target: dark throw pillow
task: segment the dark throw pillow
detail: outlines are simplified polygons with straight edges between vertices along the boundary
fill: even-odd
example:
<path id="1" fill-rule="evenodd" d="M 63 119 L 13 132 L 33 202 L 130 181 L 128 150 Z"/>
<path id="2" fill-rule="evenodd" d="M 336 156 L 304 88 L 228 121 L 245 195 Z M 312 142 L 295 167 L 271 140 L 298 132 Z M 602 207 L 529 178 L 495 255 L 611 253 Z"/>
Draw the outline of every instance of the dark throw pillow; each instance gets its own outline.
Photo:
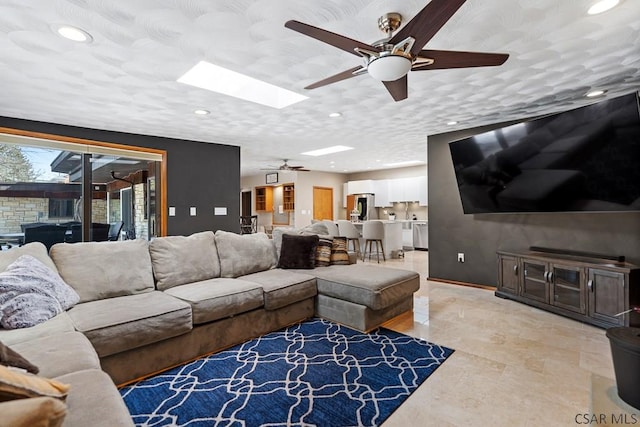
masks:
<path id="1" fill-rule="evenodd" d="M 320 236 L 318 242 L 317 249 L 316 247 L 315 264 L 316 267 L 330 266 L 332 245 L 333 241 L 333 237 L 324 236 Z"/>
<path id="2" fill-rule="evenodd" d="M 315 265 L 316 248 L 318 244 L 319 237 L 316 235 L 297 235 L 283 234 L 282 239 L 282 246 L 278 266 L 279 268 L 288 269 L 313 269 Z"/>
<path id="3" fill-rule="evenodd" d="M 12 349 L 0 342 L 0 364 L 9 367 L 15 367 L 19 368 L 24 369 L 31 373 L 36 374 L 39 372 L 38 368 Z"/>
<path id="4" fill-rule="evenodd" d="M 330 260 L 330 265 L 346 265 L 350 264 L 349 256 L 347 248 L 347 237 L 334 237 L 332 245 Z"/>

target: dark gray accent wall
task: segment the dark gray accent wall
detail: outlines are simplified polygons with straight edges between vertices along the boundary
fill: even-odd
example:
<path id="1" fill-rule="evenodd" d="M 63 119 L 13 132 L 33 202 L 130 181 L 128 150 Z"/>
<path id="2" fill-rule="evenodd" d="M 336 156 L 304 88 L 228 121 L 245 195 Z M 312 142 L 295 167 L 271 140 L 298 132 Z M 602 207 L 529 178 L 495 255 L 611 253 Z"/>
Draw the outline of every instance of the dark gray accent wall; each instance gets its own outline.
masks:
<path id="1" fill-rule="evenodd" d="M 115 143 L 124 145 L 158 149 L 167 151 L 167 205 L 176 207 L 176 217 L 167 217 L 167 234 L 172 235 L 186 235 L 205 230 L 222 230 L 239 232 L 240 182 L 240 147 L 185 140 L 93 129 L 4 117 L 0 117 L 0 127 L 4 127 L 91 140 Z M 213 216 L 214 207 L 227 207 L 227 216 Z M 197 214 L 194 218 L 188 214 L 190 206 L 196 206 Z"/>
<path id="2" fill-rule="evenodd" d="M 448 143 L 469 136 L 510 124 L 505 123 L 428 137 L 429 253 L 429 274 L 431 278 L 485 285 L 495 286 L 497 274 L 496 251 L 502 249 L 525 250 L 532 246 L 539 246 L 627 256 L 629 262 L 640 265 L 640 213 L 632 212 L 608 213 L 499 214 L 485 214 L 467 215 L 463 214 Z M 465 263 L 457 263 L 458 252 L 465 252 Z"/>

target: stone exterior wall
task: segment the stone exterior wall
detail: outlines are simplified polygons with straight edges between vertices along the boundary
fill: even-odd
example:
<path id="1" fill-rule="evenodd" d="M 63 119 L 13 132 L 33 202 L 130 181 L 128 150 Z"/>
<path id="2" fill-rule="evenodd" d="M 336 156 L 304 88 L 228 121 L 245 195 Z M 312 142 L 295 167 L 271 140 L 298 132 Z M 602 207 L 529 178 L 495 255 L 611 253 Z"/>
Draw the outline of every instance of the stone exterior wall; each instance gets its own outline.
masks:
<path id="1" fill-rule="evenodd" d="M 148 240 L 149 236 L 148 224 L 148 220 L 144 218 L 145 210 L 145 192 L 144 190 L 145 184 L 137 184 L 134 186 L 135 198 L 135 219 L 136 237 Z"/>
<path id="2" fill-rule="evenodd" d="M 48 222 L 48 199 L 38 198 L 6 197 L 0 197 L 0 231 L 8 233 L 14 233 L 21 232 L 20 224 L 24 223 L 39 222 Z M 60 218 L 53 222 L 62 222 Z"/>
<path id="3" fill-rule="evenodd" d="M 107 204 L 106 200 L 100 199 L 93 199 L 92 202 L 92 222 L 103 223 L 109 223 L 107 216 Z"/>
<path id="4" fill-rule="evenodd" d="M 72 221 L 74 217 L 56 218 L 51 219 L 48 217 L 49 209 L 49 198 L 4 197 L 0 197 L 0 231 L 7 233 L 14 233 L 21 232 L 20 224 L 36 222 L 59 223 Z M 92 200 L 92 221 L 95 222 L 107 223 L 107 207 L 106 200 L 98 199 Z"/>

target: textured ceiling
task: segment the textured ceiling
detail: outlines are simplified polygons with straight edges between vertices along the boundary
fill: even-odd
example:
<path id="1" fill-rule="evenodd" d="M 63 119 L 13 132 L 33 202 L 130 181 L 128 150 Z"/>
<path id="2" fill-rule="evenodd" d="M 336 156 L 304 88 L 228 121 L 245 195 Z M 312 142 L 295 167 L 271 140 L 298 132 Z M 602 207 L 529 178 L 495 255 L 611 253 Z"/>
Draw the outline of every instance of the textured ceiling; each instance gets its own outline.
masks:
<path id="1" fill-rule="evenodd" d="M 640 88 L 640 0 L 628 0 L 602 15 L 588 16 L 586 10 L 594 0 L 468 0 L 428 44 L 426 48 L 510 53 L 510 58 L 500 67 L 415 72 L 409 73 L 409 99 L 395 103 L 382 84 L 365 75 L 311 91 L 302 88 L 308 84 L 361 64 L 357 57 L 285 28 L 284 23 L 291 18 L 368 43 L 382 38 L 376 24 L 378 16 L 391 11 L 402 13 L 406 22 L 425 6 L 427 0 L 28 0 L 0 0 L 0 115 L 103 129 L 197 140 L 241 146 L 242 175 L 253 174 L 288 157 L 289 163 L 323 171 L 350 172 L 384 168 L 385 163 L 426 159 L 426 135 L 563 110 L 590 103 L 583 95 L 592 88 L 606 89 L 611 97 Z M 176 79 L 202 59 L 308 96 L 307 100 L 280 111 L 179 84 Z M 79 26 L 94 36 L 93 44 L 78 44 L 57 36 L 50 27 L 61 23 Z M 336 144 L 356 147 L 350 152 L 314 158 L 299 153 Z M 195 116 L 192 110 L 200 108 L 212 111 L 208 116 Z M 328 118 L 329 112 L 342 112 L 340 118 Z M 447 126 L 449 120 L 457 120 L 459 125 Z"/>

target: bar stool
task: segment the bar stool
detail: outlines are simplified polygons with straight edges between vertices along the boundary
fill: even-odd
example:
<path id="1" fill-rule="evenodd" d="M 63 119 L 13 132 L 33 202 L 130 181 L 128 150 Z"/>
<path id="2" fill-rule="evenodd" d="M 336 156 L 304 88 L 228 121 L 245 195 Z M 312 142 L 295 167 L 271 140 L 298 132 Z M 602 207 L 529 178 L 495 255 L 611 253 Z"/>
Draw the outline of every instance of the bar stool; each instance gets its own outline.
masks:
<path id="1" fill-rule="evenodd" d="M 357 257 L 359 258 L 360 254 L 360 233 L 358 229 L 353 225 L 353 223 L 347 220 L 338 220 L 337 222 L 338 224 L 339 236 L 347 238 L 347 249 L 349 249 L 349 242 L 353 243 L 353 247 Z"/>
<path id="2" fill-rule="evenodd" d="M 363 222 L 363 237 L 365 240 L 365 248 L 362 259 L 365 260 L 368 244 L 369 258 L 371 260 L 372 245 L 375 241 L 377 260 L 379 264 L 380 249 L 382 250 L 383 260 L 386 261 L 383 244 L 382 241 L 384 237 L 384 225 L 382 221 L 376 220 L 372 220 Z"/>
<path id="3" fill-rule="evenodd" d="M 330 236 L 339 236 L 339 231 L 338 227 L 334 221 L 330 220 L 323 220 L 321 221 L 327 228 L 329 237 Z"/>

